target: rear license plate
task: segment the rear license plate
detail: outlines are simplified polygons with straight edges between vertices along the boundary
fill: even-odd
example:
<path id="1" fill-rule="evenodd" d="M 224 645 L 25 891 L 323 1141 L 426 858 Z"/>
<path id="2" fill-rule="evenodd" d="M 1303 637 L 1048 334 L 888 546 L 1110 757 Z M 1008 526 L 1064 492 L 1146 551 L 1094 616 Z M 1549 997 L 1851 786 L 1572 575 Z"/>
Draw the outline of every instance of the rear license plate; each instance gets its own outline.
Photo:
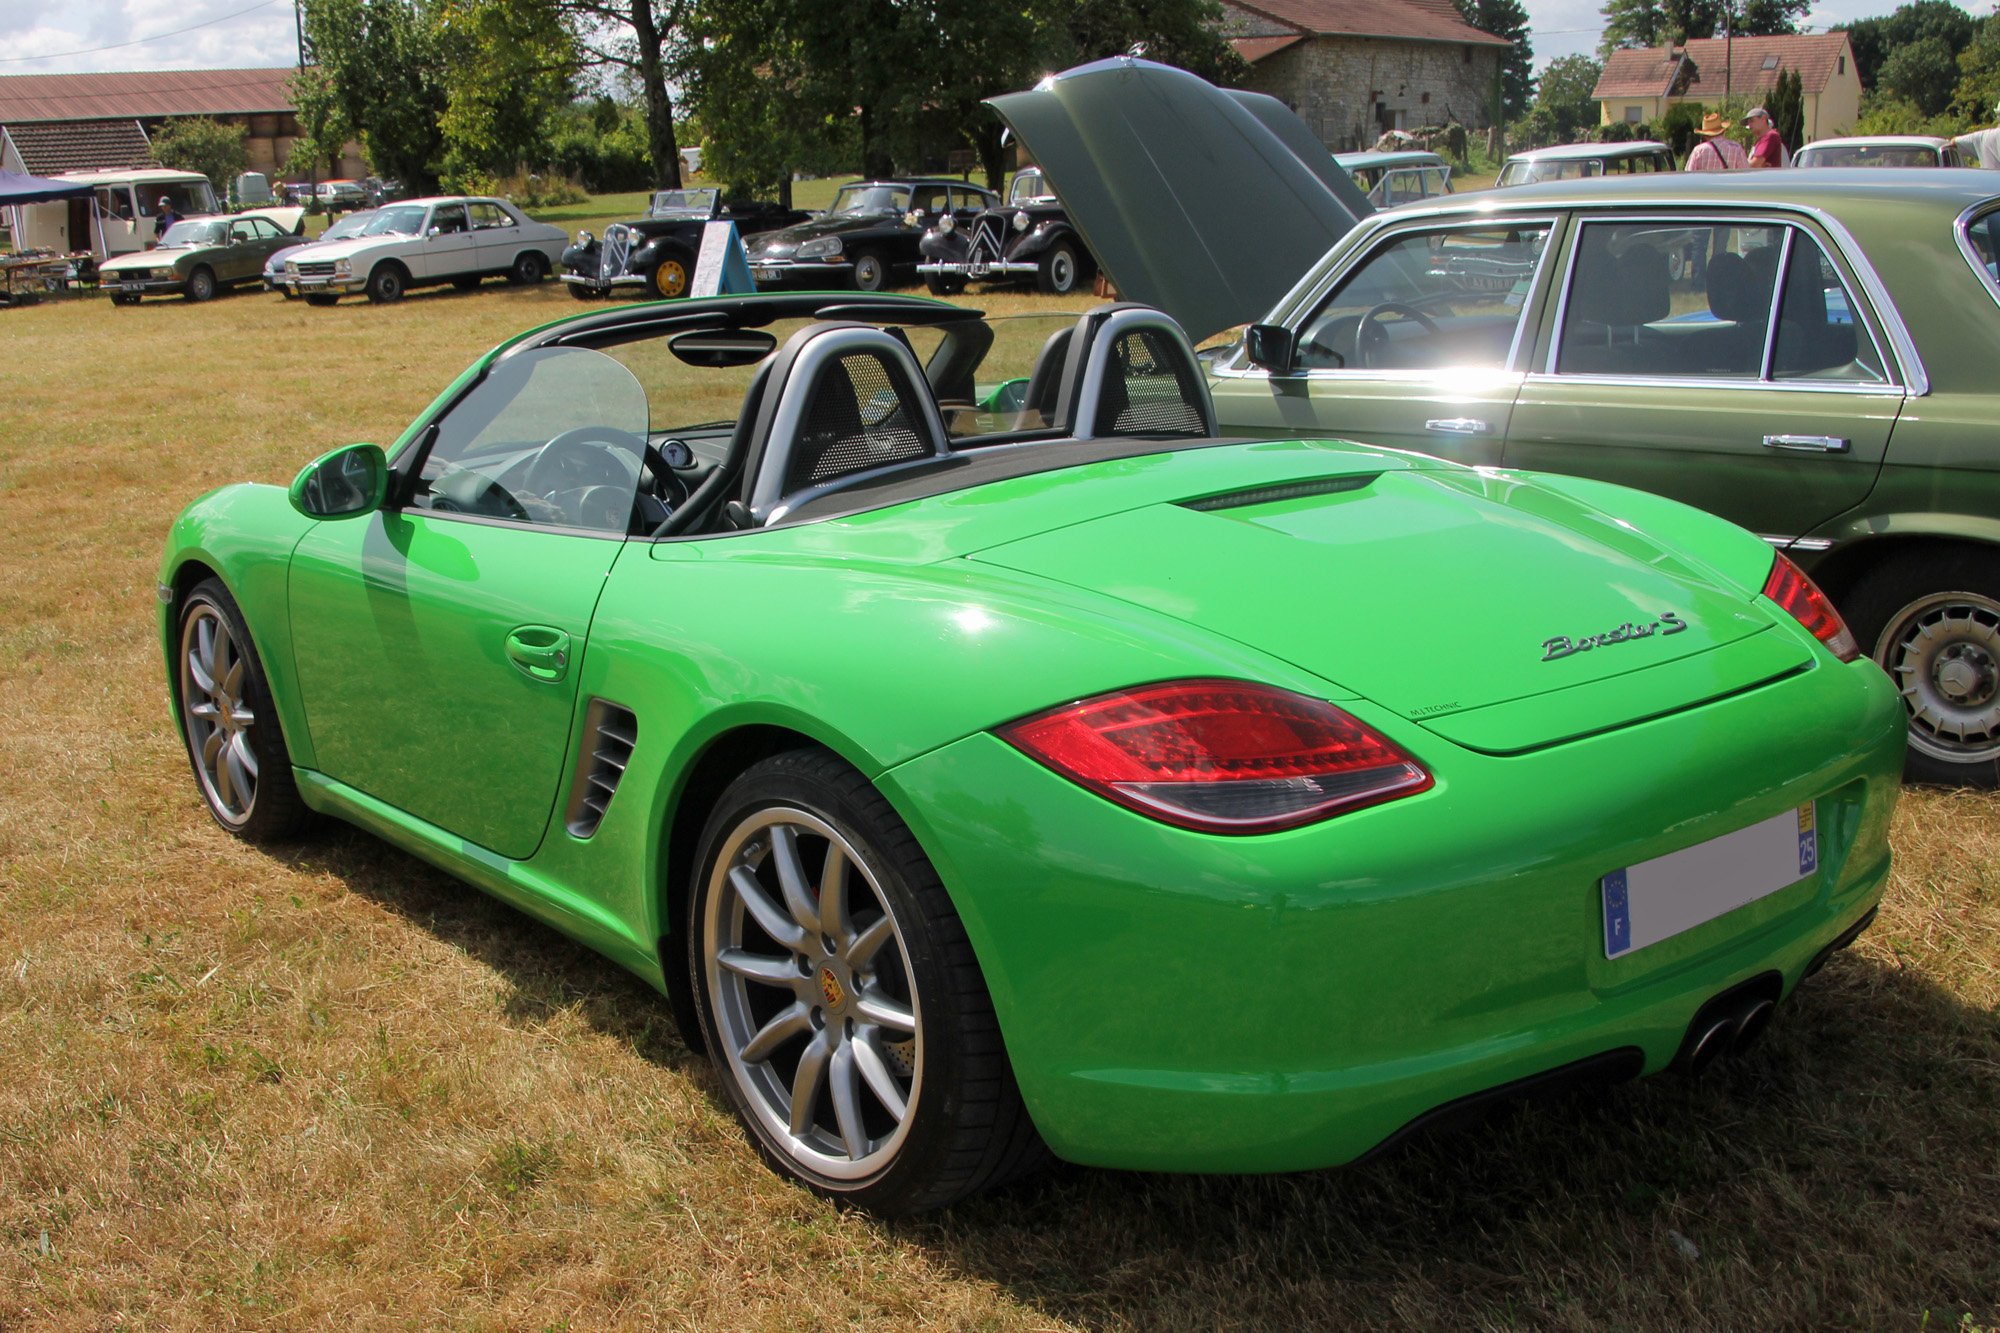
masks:
<path id="1" fill-rule="evenodd" d="M 765 267 L 753 267 L 751 271 L 754 280 L 762 282 L 779 280 L 780 270 L 774 267 L 763 266 Z"/>
<path id="2" fill-rule="evenodd" d="M 1809 803 L 1756 824 L 1658 858 L 1612 872 L 1601 879 L 1606 957 L 1615 958 L 1664 940 L 1794 884 L 1816 872 L 1818 859 L 1815 807 Z"/>

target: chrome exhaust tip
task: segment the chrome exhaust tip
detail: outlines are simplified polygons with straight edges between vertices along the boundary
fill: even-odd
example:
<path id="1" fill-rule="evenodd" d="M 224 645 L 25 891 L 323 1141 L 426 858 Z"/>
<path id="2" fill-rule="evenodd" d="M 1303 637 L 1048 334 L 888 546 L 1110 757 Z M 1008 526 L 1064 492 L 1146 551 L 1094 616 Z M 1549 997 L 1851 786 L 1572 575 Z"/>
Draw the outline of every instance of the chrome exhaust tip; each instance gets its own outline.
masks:
<path id="1" fill-rule="evenodd" d="M 1713 1020 L 1697 1034 L 1692 1028 L 1676 1063 L 1681 1072 L 1691 1077 L 1699 1077 L 1734 1048 L 1737 1035 L 1737 1024 L 1733 1018 L 1725 1017 Z"/>
<path id="2" fill-rule="evenodd" d="M 1741 1054 L 1752 1048 L 1768 1029 L 1776 1010 L 1775 1004 L 1768 999 L 1760 998 L 1745 1007 L 1736 1020 L 1736 1030 L 1731 1049 L 1731 1054 Z"/>

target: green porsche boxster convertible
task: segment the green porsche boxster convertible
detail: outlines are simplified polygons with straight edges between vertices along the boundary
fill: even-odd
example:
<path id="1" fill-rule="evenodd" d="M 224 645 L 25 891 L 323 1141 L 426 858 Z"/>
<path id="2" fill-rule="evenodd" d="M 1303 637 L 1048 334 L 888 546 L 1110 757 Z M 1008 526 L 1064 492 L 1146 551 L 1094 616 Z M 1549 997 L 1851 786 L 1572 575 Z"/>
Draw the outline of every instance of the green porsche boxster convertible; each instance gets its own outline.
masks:
<path id="1" fill-rule="evenodd" d="M 195 500 L 171 530 L 158 587 L 167 678 L 200 793 L 222 827 L 255 842 L 297 836 L 315 811 L 356 823 L 557 926 L 668 993 L 689 1043 L 708 1049 L 752 1139 L 778 1169 L 822 1192 L 890 1213 L 941 1205 L 1058 1157 L 1122 1168 L 1255 1173 L 1346 1163 L 1430 1121 L 1533 1087 L 1703 1066 L 1753 1041 L 1800 980 L 1865 927 L 1883 890 L 1906 724 L 1897 694 L 1813 584 L 1757 537 L 1676 502 L 1595 481 L 1523 474 L 1346 442 L 1218 440 L 1205 379 L 1179 326 L 1144 306 L 1000 319 L 921 298 L 765 294 L 625 307 L 545 325 L 483 356 L 388 449 L 354 444 L 307 465 L 291 488 L 233 485 Z"/>

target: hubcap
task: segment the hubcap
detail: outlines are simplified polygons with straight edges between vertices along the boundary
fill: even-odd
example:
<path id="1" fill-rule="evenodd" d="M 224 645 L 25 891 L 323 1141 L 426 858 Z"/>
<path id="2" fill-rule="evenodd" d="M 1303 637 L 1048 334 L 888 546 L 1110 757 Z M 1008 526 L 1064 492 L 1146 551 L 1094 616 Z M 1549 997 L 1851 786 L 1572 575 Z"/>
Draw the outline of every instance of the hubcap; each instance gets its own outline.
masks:
<path id="1" fill-rule="evenodd" d="M 768 1139 L 803 1166 L 827 1178 L 851 1180 L 874 1175 L 888 1165 L 905 1139 L 921 1083 L 923 1062 L 920 1015 L 900 934 L 873 873 L 851 844 L 825 822 L 802 810 L 775 807 L 748 816 L 725 838 L 709 884 L 703 944 L 706 979 L 724 1055 Z"/>
<path id="2" fill-rule="evenodd" d="M 661 296 L 669 298 L 678 297 L 686 288 L 686 273 L 684 267 L 677 261 L 665 261 L 656 269 L 655 278 L 656 289 Z"/>
<path id="3" fill-rule="evenodd" d="M 865 290 L 877 290 L 882 284 L 882 270 L 879 262 L 870 256 L 857 261 L 855 269 L 855 277 L 857 286 Z"/>
<path id="4" fill-rule="evenodd" d="M 1053 285 L 1058 292 L 1067 292 L 1073 284 L 1075 273 L 1075 260 L 1066 252 L 1059 251 L 1051 260 L 1051 276 Z"/>
<path id="5" fill-rule="evenodd" d="M 205 797 L 224 821 L 235 826 L 247 820 L 254 806 L 259 764 L 250 741 L 256 718 L 244 698 L 247 665 L 222 616 L 212 605 L 201 604 L 188 617 L 182 634 L 180 680 L 187 735 Z"/>
<path id="6" fill-rule="evenodd" d="M 1914 602 L 1893 617 L 1877 645 L 1876 658 L 1895 681 L 1910 715 L 1911 744 L 1923 753 L 1954 763 L 1983 762 L 2000 756 L 2000 603 L 1975 593 L 1947 591 Z"/>

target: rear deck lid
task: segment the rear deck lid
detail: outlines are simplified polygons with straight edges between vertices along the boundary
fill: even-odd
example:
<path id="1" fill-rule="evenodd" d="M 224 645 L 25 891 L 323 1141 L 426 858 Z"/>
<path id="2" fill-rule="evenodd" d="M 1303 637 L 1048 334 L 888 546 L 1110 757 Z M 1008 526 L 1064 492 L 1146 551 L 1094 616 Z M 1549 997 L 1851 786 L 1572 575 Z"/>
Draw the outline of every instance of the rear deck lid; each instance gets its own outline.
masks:
<path id="1" fill-rule="evenodd" d="M 1041 167 L 1079 231 L 1126 298 L 1162 308 L 1197 341 L 1224 329 L 1260 319 L 1373 206 L 1296 115 L 1274 99 L 1255 93 L 1229 93 L 1184 70 L 1120 56 L 1053 75 L 1031 90 L 989 100 Z"/>
<path id="2" fill-rule="evenodd" d="M 972 558 L 1097 591 L 1171 615 L 1268 652 L 1470 748 L 1507 753 L 1624 725 L 1756 685 L 1811 664 L 1811 651 L 1794 635 L 1783 634 L 1745 591 L 1617 520 L 1519 478 L 1462 470 L 1411 469 L 1247 489 L 1133 509 L 981 551 Z"/>

